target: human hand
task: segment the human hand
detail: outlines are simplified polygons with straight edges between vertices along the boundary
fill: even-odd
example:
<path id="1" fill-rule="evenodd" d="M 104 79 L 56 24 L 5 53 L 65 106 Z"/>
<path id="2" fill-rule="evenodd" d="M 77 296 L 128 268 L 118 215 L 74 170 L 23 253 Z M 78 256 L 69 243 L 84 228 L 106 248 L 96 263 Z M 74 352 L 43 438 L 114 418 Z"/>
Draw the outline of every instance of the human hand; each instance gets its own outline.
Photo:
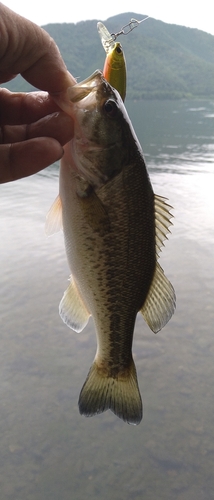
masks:
<path id="1" fill-rule="evenodd" d="M 75 84 L 75 79 L 69 74 L 53 39 L 41 28 L 15 13 L 0 3 L 0 84 L 10 80 L 20 73 L 26 80 L 36 87 L 46 92 L 20 93 L 12 93 L 5 89 L 0 89 L 0 183 L 6 182 L 33 174 L 61 158 L 63 154 L 63 145 L 71 139 L 73 134 L 73 122 L 71 118 L 60 110 L 47 92 L 55 93 L 61 92 L 70 86 Z"/>

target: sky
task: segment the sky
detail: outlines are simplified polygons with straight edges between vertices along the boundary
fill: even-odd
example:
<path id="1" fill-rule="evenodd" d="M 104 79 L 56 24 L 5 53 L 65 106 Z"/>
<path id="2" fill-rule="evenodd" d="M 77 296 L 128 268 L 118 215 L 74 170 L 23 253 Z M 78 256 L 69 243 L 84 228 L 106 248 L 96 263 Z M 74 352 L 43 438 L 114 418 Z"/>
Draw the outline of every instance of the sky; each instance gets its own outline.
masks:
<path id="1" fill-rule="evenodd" d="M 123 0 L 120 2 L 114 0 L 102 1 L 93 0 L 83 2 L 79 1 L 73 2 L 66 0 L 55 1 L 37 0 L 35 2 L 23 0 L 5 0 L 2 3 L 19 14 L 27 18 L 41 26 L 51 23 L 75 23 L 86 20 L 95 19 L 104 21 L 108 18 L 121 13 L 130 12 L 146 15 L 165 22 L 199 29 L 205 31 L 214 35 L 213 6 L 212 0 L 205 0 L 201 3 L 194 0 L 179 0 L 179 2 L 174 2 L 167 0 Z"/>

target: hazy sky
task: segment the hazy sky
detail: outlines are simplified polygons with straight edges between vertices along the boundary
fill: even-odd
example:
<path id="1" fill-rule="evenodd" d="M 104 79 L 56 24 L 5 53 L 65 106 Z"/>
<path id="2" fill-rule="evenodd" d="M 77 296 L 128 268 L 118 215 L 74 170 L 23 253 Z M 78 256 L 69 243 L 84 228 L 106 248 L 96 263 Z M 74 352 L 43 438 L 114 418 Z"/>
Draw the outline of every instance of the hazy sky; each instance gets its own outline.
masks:
<path id="1" fill-rule="evenodd" d="M 49 23 L 78 22 L 84 20 L 95 19 L 104 21 L 109 17 L 125 12 L 134 12 L 139 14 L 148 15 L 156 19 L 169 23 L 177 24 L 200 29 L 214 35 L 213 6 L 212 0 L 204 0 L 202 3 L 191 0 L 179 0 L 179 2 L 174 2 L 167 0 L 123 0 L 120 2 L 113 0 L 104 1 L 91 0 L 87 2 L 62 0 L 58 1 L 36 0 L 34 2 L 23 0 L 6 0 L 2 2 L 14 11 L 40 25 L 44 25 Z"/>

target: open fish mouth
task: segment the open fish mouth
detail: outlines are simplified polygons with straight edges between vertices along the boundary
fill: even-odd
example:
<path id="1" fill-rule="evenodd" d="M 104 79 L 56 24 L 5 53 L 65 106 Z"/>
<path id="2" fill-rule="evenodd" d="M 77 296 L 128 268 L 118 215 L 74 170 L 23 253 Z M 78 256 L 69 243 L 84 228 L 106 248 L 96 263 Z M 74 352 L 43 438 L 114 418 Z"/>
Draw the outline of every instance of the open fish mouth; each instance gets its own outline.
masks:
<path id="1" fill-rule="evenodd" d="M 84 80 L 71 87 L 68 88 L 67 91 L 69 99 L 72 103 L 76 103 L 79 102 L 93 92 L 96 92 L 99 87 L 105 80 L 101 71 L 97 69 L 94 73 Z"/>
<path id="2" fill-rule="evenodd" d="M 105 81 L 107 85 L 107 83 L 102 73 L 100 70 L 96 70 L 93 74 L 84 80 L 69 87 L 65 91 L 57 93 L 52 93 L 51 96 L 58 106 L 65 112 L 72 116 L 73 116 L 74 112 L 74 105 L 80 103 L 85 98 L 89 96 L 90 94 L 94 96 L 96 95 L 96 92 Z"/>

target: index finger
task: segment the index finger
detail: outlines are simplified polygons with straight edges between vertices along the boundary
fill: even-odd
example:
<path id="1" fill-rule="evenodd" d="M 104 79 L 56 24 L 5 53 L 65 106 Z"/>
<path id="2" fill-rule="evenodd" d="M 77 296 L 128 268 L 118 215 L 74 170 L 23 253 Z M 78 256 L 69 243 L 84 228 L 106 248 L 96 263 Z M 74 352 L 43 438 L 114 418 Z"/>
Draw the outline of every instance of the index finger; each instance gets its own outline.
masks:
<path id="1" fill-rule="evenodd" d="M 30 83 L 41 90 L 45 90 L 51 93 L 64 91 L 67 87 L 76 84 L 74 77 L 68 72 L 59 50 L 54 41 L 47 32 L 35 24 L 12 11 L 0 3 L 0 31 L 1 35 L 0 52 L 0 84 L 13 78 L 19 73 Z"/>

